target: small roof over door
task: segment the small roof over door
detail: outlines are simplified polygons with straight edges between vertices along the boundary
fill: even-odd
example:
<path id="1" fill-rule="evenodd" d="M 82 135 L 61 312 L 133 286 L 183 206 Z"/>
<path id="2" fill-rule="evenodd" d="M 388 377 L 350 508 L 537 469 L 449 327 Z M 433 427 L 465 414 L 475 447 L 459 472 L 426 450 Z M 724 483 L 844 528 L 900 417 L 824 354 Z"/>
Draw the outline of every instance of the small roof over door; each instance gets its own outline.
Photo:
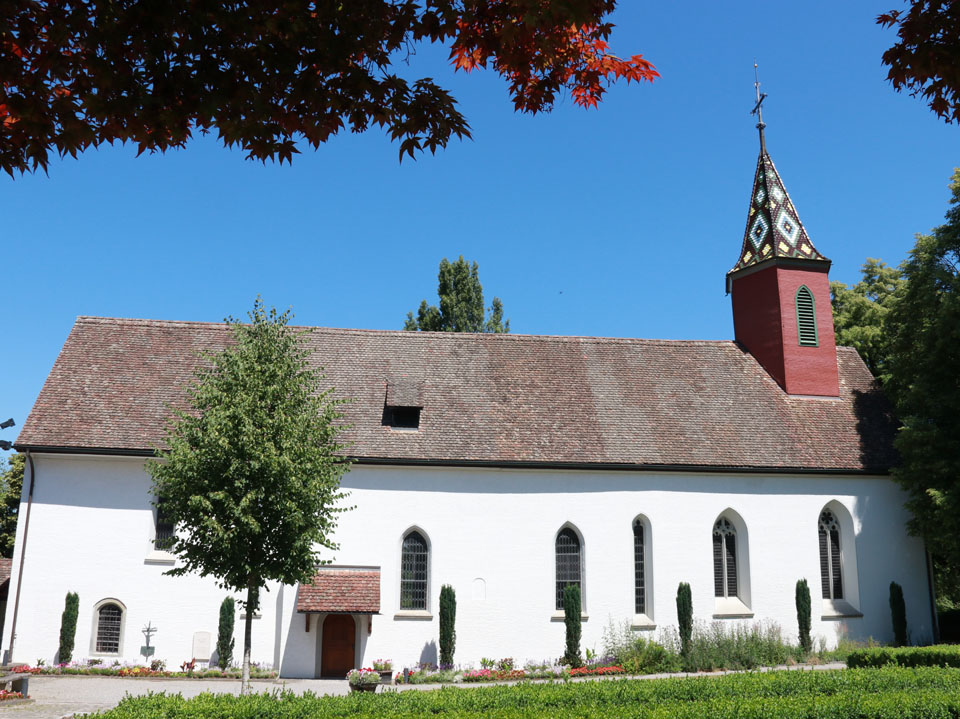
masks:
<path id="1" fill-rule="evenodd" d="M 318 570 L 310 583 L 301 584 L 298 588 L 296 611 L 302 613 L 336 613 L 379 614 L 380 606 L 380 569 L 368 567 L 323 567 Z"/>

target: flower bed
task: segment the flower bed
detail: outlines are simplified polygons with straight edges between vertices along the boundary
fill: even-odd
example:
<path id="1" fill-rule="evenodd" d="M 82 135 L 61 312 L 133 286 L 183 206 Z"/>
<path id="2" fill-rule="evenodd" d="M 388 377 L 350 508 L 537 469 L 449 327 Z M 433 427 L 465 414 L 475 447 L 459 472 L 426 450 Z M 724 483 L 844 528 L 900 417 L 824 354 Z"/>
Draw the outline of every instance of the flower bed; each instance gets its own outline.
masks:
<path id="1" fill-rule="evenodd" d="M 508 681 L 518 681 L 527 678 L 526 672 L 521 669 L 502 670 L 484 669 L 478 670 L 469 670 L 462 673 L 462 681 L 467 682 Z"/>
<path id="2" fill-rule="evenodd" d="M 569 672 L 570 677 L 593 676 L 598 676 L 621 675 L 625 673 L 624 667 L 613 665 L 612 666 L 582 667 L 571 669 Z"/>
<path id="3" fill-rule="evenodd" d="M 155 669 L 142 665 L 121 665 L 107 666 L 85 663 L 49 666 L 37 666 L 21 665 L 12 667 L 10 671 L 14 673 L 42 675 L 46 676 L 73 675 L 111 676 L 133 678 L 179 678 L 212 679 L 220 678 L 237 679 L 241 678 L 241 668 L 231 668 L 225 671 L 216 668 L 202 669 L 194 671 L 168 671 L 164 669 Z M 251 667 L 251 679 L 272 679 L 277 677 L 277 671 Z"/>

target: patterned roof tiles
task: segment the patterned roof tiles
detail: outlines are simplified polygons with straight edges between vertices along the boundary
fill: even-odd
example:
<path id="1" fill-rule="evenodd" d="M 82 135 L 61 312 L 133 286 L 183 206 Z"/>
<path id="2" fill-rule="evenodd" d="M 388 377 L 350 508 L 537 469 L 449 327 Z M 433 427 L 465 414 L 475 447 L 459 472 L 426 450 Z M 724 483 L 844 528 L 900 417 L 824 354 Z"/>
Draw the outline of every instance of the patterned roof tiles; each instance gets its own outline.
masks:
<path id="1" fill-rule="evenodd" d="M 319 569 L 311 582 L 299 585 L 296 603 L 296 611 L 309 613 L 318 612 L 378 614 L 380 609 L 380 568 L 371 569 L 323 567 Z"/>

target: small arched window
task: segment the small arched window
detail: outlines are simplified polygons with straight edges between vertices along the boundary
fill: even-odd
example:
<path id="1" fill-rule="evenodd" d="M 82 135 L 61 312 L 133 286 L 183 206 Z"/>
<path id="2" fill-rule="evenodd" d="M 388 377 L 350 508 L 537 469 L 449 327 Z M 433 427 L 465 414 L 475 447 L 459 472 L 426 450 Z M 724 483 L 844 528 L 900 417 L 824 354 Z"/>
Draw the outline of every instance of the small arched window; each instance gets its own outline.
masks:
<path id="1" fill-rule="evenodd" d="M 824 599 L 836 600 L 843 598 L 843 586 L 841 568 L 840 527 L 836 517 L 830 510 L 826 509 L 820 514 L 818 525 L 822 595 Z"/>
<path id="2" fill-rule="evenodd" d="M 401 564 L 400 609 L 423 610 L 427 609 L 428 575 L 428 566 L 429 552 L 426 540 L 420 532 L 415 530 L 408 533 L 404 538 L 402 546 Z"/>
<path id="3" fill-rule="evenodd" d="M 818 346 L 818 336 L 815 309 L 815 304 L 813 294 L 807 286 L 803 285 L 797 290 L 795 300 L 796 308 L 799 346 Z"/>
<path id="4" fill-rule="evenodd" d="M 639 518 L 634 521 L 633 528 L 634 541 L 635 579 L 635 614 L 641 615 L 646 613 L 646 603 L 645 568 L 644 553 L 645 549 L 644 542 L 644 527 L 642 522 Z"/>
<path id="5" fill-rule="evenodd" d="M 95 612 L 95 620 L 93 649 L 96 654 L 120 655 L 121 651 L 125 611 L 122 605 L 118 602 L 110 600 L 106 600 L 97 605 Z"/>
<path id="6" fill-rule="evenodd" d="M 563 596 L 565 587 L 573 585 L 580 588 L 582 602 L 582 579 L 581 575 L 582 559 L 580 539 L 574 531 L 569 527 L 561 530 L 558 534 L 556 540 L 556 610 L 563 610 Z"/>
<path id="7" fill-rule="evenodd" d="M 716 523 L 713 530 L 713 555 L 715 582 L 715 597 L 725 598 L 738 596 L 738 581 L 736 551 L 736 531 L 732 523 L 722 516 Z"/>

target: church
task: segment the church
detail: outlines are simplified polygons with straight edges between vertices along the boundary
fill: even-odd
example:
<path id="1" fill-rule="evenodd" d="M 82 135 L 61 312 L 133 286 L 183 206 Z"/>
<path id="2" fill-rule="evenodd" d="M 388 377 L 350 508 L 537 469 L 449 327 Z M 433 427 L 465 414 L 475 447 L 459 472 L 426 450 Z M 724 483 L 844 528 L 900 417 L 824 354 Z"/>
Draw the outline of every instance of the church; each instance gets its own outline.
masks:
<path id="1" fill-rule="evenodd" d="M 708 623 L 777 623 L 787 639 L 796 637 L 795 583 L 806 577 L 813 595 L 812 634 L 832 647 L 840 638 L 893 640 L 887 588 L 892 580 L 903 586 L 912 643 L 931 642 L 934 632 L 932 585 L 924 545 L 907 533 L 903 493 L 890 477 L 895 424 L 871 374 L 854 349 L 835 346 L 828 282 L 829 260 L 814 246 L 762 141 L 743 239 L 726 281 L 734 318 L 735 341 L 684 341 L 591 337 L 439 333 L 316 328 L 304 340 L 338 396 L 354 400 L 344 407 L 354 465 L 341 483 L 355 509 L 341 514 L 334 539 L 341 547 L 305 586 L 268 585 L 253 623 L 252 659 L 288 677 L 343 677 L 348 669 L 391 658 L 396 669 L 437 661 L 440 587 L 449 583 L 457 595 L 456 662 L 477 666 L 481 657 L 548 660 L 564 653 L 562 590 L 573 583 L 582 590 L 583 647 L 600 650 L 604 628 L 625 622 L 651 638 L 677 622 L 675 599 L 679 582 L 691 584 L 695 620 Z M 155 511 L 146 464 L 161 441 L 169 406 L 182 402 L 200 351 L 218 351 L 230 341 L 225 324 L 79 316 L 15 444 L 27 463 L 2 641 L 5 662 L 54 662 L 65 593 L 77 592 L 80 602 L 75 657 L 134 663 L 141 661 L 142 628 L 154 627 L 155 656 L 172 668 L 189 659 L 211 660 L 223 592 L 210 578 L 166 576 L 178 560 L 166 550 L 174 527 Z M 237 647 L 242 646 L 242 616 L 238 606 Z"/>

